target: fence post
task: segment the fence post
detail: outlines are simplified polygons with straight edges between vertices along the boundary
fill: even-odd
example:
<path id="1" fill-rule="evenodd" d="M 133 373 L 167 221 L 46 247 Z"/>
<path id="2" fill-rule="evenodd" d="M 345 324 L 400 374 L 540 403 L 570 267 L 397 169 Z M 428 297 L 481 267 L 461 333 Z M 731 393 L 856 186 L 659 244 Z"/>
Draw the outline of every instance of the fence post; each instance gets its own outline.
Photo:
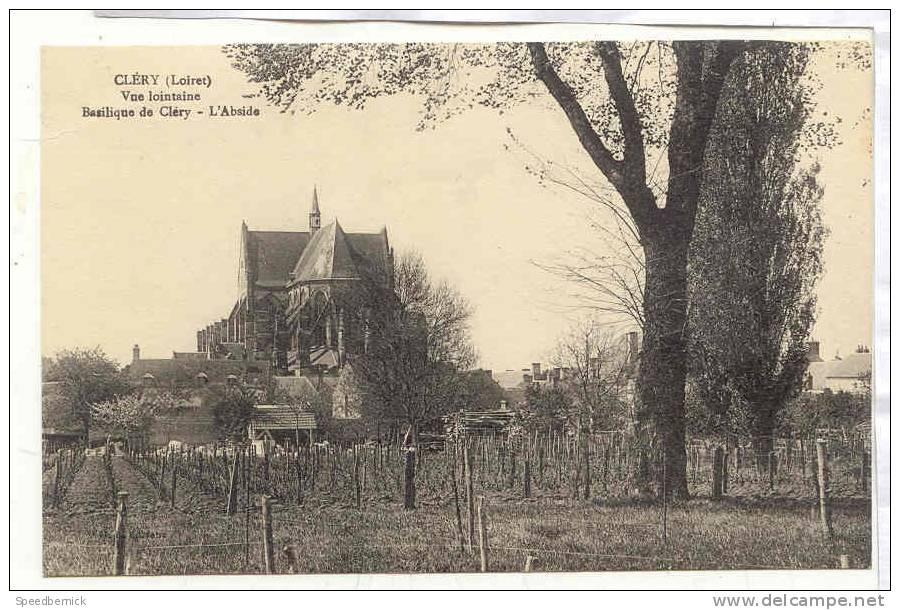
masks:
<path id="1" fill-rule="evenodd" d="M 527 447 L 526 449 L 523 461 L 523 473 L 524 481 L 523 486 L 524 498 L 531 498 L 531 452 Z"/>
<path id="2" fill-rule="evenodd" d="M 860 483 L 863 494 L 868 494 L 869 488 L 870 464 L 870 452 L 864 449 L 862 452 L 862 457 L 860 471 Z"/>
<path id="3" fill-rule="evenodd" d="M 237 484 L 238 476 L 238 451 L 235 446 L 230 477 L 226 509 L 226 515 L 233 515 L 236 509 L 238 488 Z"/>
<path id="4" fill-rule="evenodd" d="M 456 515 L 457 530 L 460 548 L 461 552 L 465 548 L 460 506 L 459 495 L 457 480 L 457 474 L 458 470 L 457 461 L 457 448 L 455 441 L 452 451 L 451 477 Z"/>
<path id="5" fill-rule="evenodd" d="M 524 568 L 524 572 L 528 573 L 532 571 L 532 566 L 534 558 L 535 557 L 531 555 L 527 555 Z"/>
<path id="6" fill-rule="evenodd" d="M 464 474 L 467 506 L 468 534 L 467 540 L 470 552 L 472 551 L 474 544 L 475 532 L 474 511 L 474 500 L 472 474 L 472 467 L 468 439 L 464 439 Z"/>
<path id="7" fill-rule="evenodd" d="M 830 538 L 833 532 L 832 530 L 831 509 L 828 494 L 827 445 L 825 439 L 817 439 L 816 444 L 817 466 L 818 494 L 819 500 L 819 515 L 823 532 L 826 537 Z"/>
<path id="8" fill-rule="evenodd" d="M 124 574 L 125 570 L 127 519 L 127 504 L 128 492 L 120 491 L 117 495 L 118 500 L 116 510 L 115 535 L 114 533 L 115 544 L 114 567 L 114 575 L 119 576 Z"/>
<path id="9" fill-rule="evenodd" d="M 720 499 L 722 497 L 723 461 L 724 452 L 722 447 L 716 447 L 713 456 L 713 468 L 712 491 L 712 498 L 716 500 Z"/>
<path id="10" fill-rule="evenodd" d="M 481 572 L 485 572 L 489 571 L 488 558 L 487 537 L 485 511 L 485 497 L 480 495 L 477 504 L 479 537 L 478 535 L 480 558 L 480 568 Z"/>
<path id="11" fill-rule="evenodd" d="M 362 505 L 361 496 L 360 465 L 359 460 L 359 447 L 357 444 L 354 448 L 353 478 L 355 495 L 356 508 L 360 510 Z"/>
<path id="12" fill-rule="evenodd" d="M 59 503 L 59 496 L 60 482 L 62 475 L 62 450 L 58 450 L 53 478 L 52 499 L 53 506 L 57 507 Z"/>
<path id="13" fill-rule="evenodd" d="M 297 480 L 296 496 L 295 500 L 298 505 L 302 503 L 302 494 L 303 476 L 301 464 L 301 453 L 299 443 L 295 455 L 295 465 Z"/>
<path id="14" fill-rule="evenodd" d="M 172 458 L 171 471 L 171 507 L 174 509 L 176 506 L 176 482 L 177 478 L 178 458 L 173 451 L 171 458 Z"/>
<path id="15" fill-rule="evenodd" d="M 415 508 L 415 487 L 416 457 L 417 453 L 416 448 L 413 446 L 403 448 L 404 460 L 404 509 L 410 510 Z"/>
<path id="16" fill-rule="evenodd" d="M 263 531 L 263 537 L 265 572 L 269 574 L 275 573 L 274 551 L 271 516 L 271 497 L 267 495 L 263 495 L 261 501 L 261 507 Z"/>

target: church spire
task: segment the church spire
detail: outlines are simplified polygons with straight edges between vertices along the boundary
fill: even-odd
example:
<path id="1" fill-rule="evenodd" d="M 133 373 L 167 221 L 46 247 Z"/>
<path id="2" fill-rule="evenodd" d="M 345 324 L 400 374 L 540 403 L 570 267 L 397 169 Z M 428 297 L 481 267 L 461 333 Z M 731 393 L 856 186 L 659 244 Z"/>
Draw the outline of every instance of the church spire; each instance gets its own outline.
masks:
<path id="1" fill-rule="evenodd" d="M 316 185 L 314 188 L 311 206 L 309 214 L 309 231 L 310 235 L 314 234 L 321 226 L 321 216 L 319 206 Z"/>

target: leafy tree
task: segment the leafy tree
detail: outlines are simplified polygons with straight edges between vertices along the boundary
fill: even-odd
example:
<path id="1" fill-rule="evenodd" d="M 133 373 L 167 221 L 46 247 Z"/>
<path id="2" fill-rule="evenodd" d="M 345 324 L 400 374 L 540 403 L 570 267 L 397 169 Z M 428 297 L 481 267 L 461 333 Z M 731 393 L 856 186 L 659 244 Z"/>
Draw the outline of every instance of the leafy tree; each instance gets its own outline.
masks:
<path id="1" fill-rule="evenodd" d="M 573 409 L 569 398 L 560 387 L 529 384 L 525 390 L 525 402 L 521 409 L 522 424 L 525 428 L 533 430 L 552 430 L 558 432 L 563 431 L 569 422 L 569 418 Z"/>
<path id="2" fill-rule="evenodd" d="M 850 430 L 871 420 L 871 390 L 866 386 L 863 392 L 834 391 L 826 389 L 820 393 L 804 393 L 793 400 L 780 412 L 778 425 L 780 432 L 786 435 L 793 434 L 807 436 L 814 435 L 817 429 L 825 428 Z"/>
<path id="3" fill-rule="evenodd" d="M 51 357 L 42 359 L 43 368 L 42 375 L 44 381 L 59 382 L 59 397 L 69 405 L 75 417 L 79 419 L 86 435 L 90 428 L 92 408 L 93 404 L 111 400 L 128 394 L 133 390 L 117 364 L 98 347 L 93 348 L 78 348 L 63 350 Z"/>
<path id="4" fill-rule="evenodd" d="M 823 192 L 817 180 L 818 167 L 806 168 L 801 165 L 801 136 L 809 118 L 808 89 L 802 78 L 809 58 L 809 48 L 786 43 L 770 43 L 763 47 L 754 47 L 739 58 L 725 87 L 719 110 L 720 118 L 708 144 L 701 209 L 692 245 L 691 274 L 691 338 L 694 386 L 716 416 L 723 419 L 731 407 L 744 410 L 762 460 L 770 453 L 778 413 L 801 391 L 806 368 L 806 341 L 815 316 L 815 284 L 820 274 L 824 233 L 818 205 Z"/>
<path id="5" fill-rule="evenodd" d="M 482 409 L 487 410 L 496 409 L 505 398 L 505 394 L 502 387 L 489 375 L 485 371 L 475 370 L 462 373 L 460 383 L 460 388 L 456 401 L 460 409 Z"/>
<path id="6" fill-rule="evenodd" d="M 92 421 L 109 431 L 123 434 L 128 442 L 146 436 L 158 416 L 171 412 L 179 408 L 183 398 L 179 395 L 164 391 L 162 392 L 137 392 L 125 395 L 117 396 L 109 400 L 91 404 Z"/>
<path id="7" fill-rule="evenodd" d="M 255 389 L 239 384 L 227 384 L 221 389 L 216 391 L 211 398 L 214 424 L 221 439 L 236 442 L 246 440 L 248 426 L 256 411 L 257 398 L 258 394 Z"/>

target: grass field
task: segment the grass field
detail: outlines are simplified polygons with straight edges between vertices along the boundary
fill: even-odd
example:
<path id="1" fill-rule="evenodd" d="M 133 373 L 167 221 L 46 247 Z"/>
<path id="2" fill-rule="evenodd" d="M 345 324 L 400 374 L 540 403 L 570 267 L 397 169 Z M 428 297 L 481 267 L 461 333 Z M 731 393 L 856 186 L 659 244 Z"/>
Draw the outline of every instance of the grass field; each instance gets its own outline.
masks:
<path id="1" fill-rule="evenodd" d="M 868 568 L 871 551 L 869 501 L 860 497 L 836 498 L 833 510 L 834 536 L 829 542 L 821 535 L 818 520 L 811 514 L 812 498 L 795 499 L 774 495 L 731 497 L 715 502 L 701 498 L 667 507 L 664 538 L 662 505 L 636 502 L 613 498 L 574 500 L 556 491 L 536 489 L 533 497 L 525 500 L 508 491 L 485 489 L 476 491 L 485 495 L 489 571 L 521 571 L 530 554 L 534 571 L 768 569 L 838 568 L 840 555 L 847 554 L 853 568 Z M 309 497 L 301 504 L 275 501 L 272 512 L 276 571 L 284 573 L 383 573 L 464 572 L 480 570 L 477 542 L 471 551 L 461 545 L 452 495 L 423 494 L 415 511 L 403 511 L 394 499 L 371 497 L 359 509 L 342 497 Z M 263 573 L 262 526 L 256 496 L 251 494 L 250 511 L 242 495 L 235 516 L 224 515 L 224 500 L 185 479 L 179 481 L 174 508 L 160 496 L 148 477 L 119 456 L 111 462 L 115 488 L 128 492 L 128 575 Z M 44 571 L 47 576 L 112 574 L 114 515 L 109 481 L 101 457 L 88 457 L 76 474 L 59 507 L 44 510 Z M 463 530 L 468 529 L 463 505 Z"/>

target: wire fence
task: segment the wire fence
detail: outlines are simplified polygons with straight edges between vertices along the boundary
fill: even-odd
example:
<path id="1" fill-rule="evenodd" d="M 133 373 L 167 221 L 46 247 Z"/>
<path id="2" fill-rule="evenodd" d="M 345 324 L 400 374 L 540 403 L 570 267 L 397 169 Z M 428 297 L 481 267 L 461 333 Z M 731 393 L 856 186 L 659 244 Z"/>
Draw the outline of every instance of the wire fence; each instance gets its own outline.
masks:
<path id="1" fill-rule="evenodd" d="M 577 528 L 554 513 L 553 506 L 576 507 L 583 499 L 610 506 L 631 493 L 635 473 L 641 470 L 653 484 L 665 486 L 666 456 L 657 446 L 633 444 L 623 433 L 573 435 L 551 432 L 514 435 L 494 434 L 452 437 L 439 448 L 413 451 L 399 443 L 319 444 L 286 451 L 270 445 L 258 453 L 252 445 L 234 445 L 127 450 L 119 459 L 109 447 L 84 470 L 84 452 L 61 452 L 50 469 L 51 504 L 58 504 L 78 474 L 77 493 L 114 509 L 108 519 L 115 522 L 114 533 L 93 532 L 88 540 L 51 540 L 50 550 L 87 553 L 98 573 L 299 572 L 338 570 L 323 559 L 335 544 L 354 557 L 346 561 L 371 561 L 374 570 L 385 548 L 406 550 L 413 561 L 429 549 L 445 549 L 447 571 L 489 569 L 490 555 L 505 569 L 532 567 L 536 558 L 548 556 L 562 569 L 592 569 L 609 560 L 611 567 L 650 565 L 658 569 L 672 569 L 669 540 L 671 525 L 667 493 L 658 494 L 640 514 L 650 518 L 640 523 L 623 517 L 594 521 L 589 513 L 582 514 Z M 815 513 L 828 537 L 831 533 L 829 501 L 867 494 L 869 445 L 865 437 L 840 435 L 820 444 L 816 438 L 777 439 L 763 450 L 748 439 L 732 439 L 727 444 L 711 439 L 690 439 L 686 455 L 688 483 L 694 496 L 763 495 L 818 500 Z M 192 531 L 163 531 L 145 514 L 162 502 L 183 509 L 187 497 L 207 499 L 203 520 L 218 519 L 213 540 L 191 540 Z M 410 499 L 406 481 L 412 464 L 415 482 L 413 505 L 431 507 L 432 522 L 416 521 L 418 513 L 395 508 Z M 378 519 L 379 538 L 359 540 L 361 525 L 348 518 L 348 507 L 367 520 Z M 803 560 L 781 558 L 771 564 L 746 562 L 743 567 L 803 567 Z M 145 497 L 128 500 L 119 493 L 123 489 L 139 489 Z M 485 497 L 491 502 L 491 525 L 476 507 L 486 504 Z M 261 498 L 272 498 L 275 510 L 268 513 L 259 506 Z M 579 539 L 563 539 L 573 529 L 592 534 Z M 561 544 L 550 548 L 545 541 L 558 535 Z M 122 480 L 133 471 L 140 481 Z"/>

